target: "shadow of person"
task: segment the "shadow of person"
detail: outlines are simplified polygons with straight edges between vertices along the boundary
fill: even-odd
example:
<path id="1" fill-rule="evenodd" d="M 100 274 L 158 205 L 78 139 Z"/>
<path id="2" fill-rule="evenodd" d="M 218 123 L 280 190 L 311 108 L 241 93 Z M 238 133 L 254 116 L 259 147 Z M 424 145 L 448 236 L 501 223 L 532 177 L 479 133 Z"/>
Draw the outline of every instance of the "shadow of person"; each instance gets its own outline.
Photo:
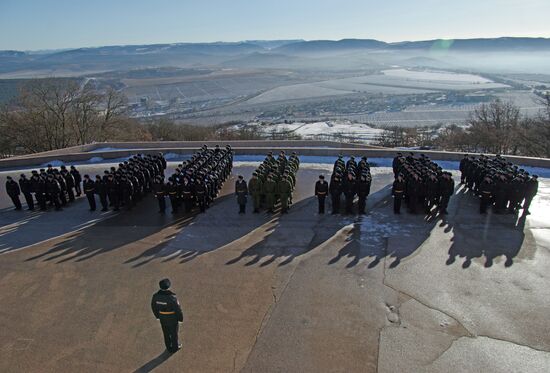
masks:
<path id="1" fill-rule="evenodd" d="M 318 221 L 327 217 L 310 218 L 315 210 L 316 198 L 310 197 L 294 203 L 287 214 L 276 213 L 270 216 L 272 220 L 247 236 L 238 240 L 243 244 L 254 242 L 246 248 L 236 257 L 226 262 L 226 265 L 233 265 L 243 261 L 245 266 L 251 266 L 260 263 L 259 267 L 264 267 L 279 261 L 277 266 L 283 266 L 289 264 L 296 258 L 310 251 L 316 247 L 319 240 L 316 234 L 316 228 Z"/>
<path id="2" fill-rule="evenodd" d="M 134 373 L 147 373 L 152 371 L 163 363 L 170 358 L 173 354 L 166 350 L 160 354 L 134 371 Z"/>
<path id="3" fill-rule="evenodd" d="M 460 196 L 460 215 L 456 217 L 453 229 L 453 236 L 449 250 L 449 257 L 446 262 L 447 266 L 453 264 L 458 257 L 465 258 L 461 268 L 468 269 L 476 258 L 480 259 L 485 258 L 483 268 L 491 268 L 496 260 L 503 255 L 506 259 L 503 266 L 508 267 L 513 265 L 514 259 L 519 253 L 524 241 L 524 232 L 525 218 L 512 215 L 495 215 L 490 211 L 486 214 L 482 215 L 478 213 L 479 200 L 468 195 Z"/>

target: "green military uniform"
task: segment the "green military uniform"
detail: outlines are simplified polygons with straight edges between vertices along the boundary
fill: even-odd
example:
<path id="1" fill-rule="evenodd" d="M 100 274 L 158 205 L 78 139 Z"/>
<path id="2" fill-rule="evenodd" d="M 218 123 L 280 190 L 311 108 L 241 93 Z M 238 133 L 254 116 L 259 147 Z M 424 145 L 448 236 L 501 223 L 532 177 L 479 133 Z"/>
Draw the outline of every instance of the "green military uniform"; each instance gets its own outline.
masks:
<path id="1" fill-rule="evenodd" d="M 271 178 L 267 178 L 269 179 L 264 183 L 263 188 L 263 193 L 265 194 L 268 211 L 273 211 L 276 200 L 277 187 L 277 183 Z"/>
<path id="2" fill-rule="evenodd" d="M 249 180 L 248 187 L 249 194 L 251 195 L 253 200 L 254 212 L 258 212 L 260 208 L 261 202 L 262 184 L 263 184 L 261 179 L 255 175 L 254 175 L 252 179 Z"/>
<path id="3" fill-rule="evenodd" d="M 288 206 L 289 200 L 292 190 L 291 184 L 290 183 L 287 178 L 283 178 L 282 180 L 277 183 L 277 192 L 280 198 L 281 204 L 281 212 L 285 214 L 288 210 Z"/>

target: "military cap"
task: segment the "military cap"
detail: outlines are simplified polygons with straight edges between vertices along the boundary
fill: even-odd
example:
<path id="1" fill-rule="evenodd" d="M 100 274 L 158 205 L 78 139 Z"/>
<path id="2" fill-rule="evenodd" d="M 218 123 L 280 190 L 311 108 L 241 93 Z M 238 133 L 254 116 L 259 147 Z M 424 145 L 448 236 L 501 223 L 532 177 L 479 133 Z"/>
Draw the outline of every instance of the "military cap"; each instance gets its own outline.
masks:
<path id="1" fill-rule="evenodd" d="M 168 290 L 171 286 L 171 283 L 169 279 L 167 278 L 166 278 L 159 281 L 159 285 L 160 289 L 164 290 Z"/>

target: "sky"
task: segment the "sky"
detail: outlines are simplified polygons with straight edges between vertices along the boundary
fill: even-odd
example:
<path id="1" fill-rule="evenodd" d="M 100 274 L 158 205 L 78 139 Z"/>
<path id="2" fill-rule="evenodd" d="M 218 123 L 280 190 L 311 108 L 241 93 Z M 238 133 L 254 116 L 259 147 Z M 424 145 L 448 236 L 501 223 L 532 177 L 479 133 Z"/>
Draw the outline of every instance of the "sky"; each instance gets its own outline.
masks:
<path id="1" fill-rule="evenodd" d="M 39 50 L 114 45 L 165 43 L 289 39 L 313 39 L 371 38 L 389 42 L 443 38 L 448 39 L 511 36 L 550 37 L 550 0 L 315 0 L 124 0 L 0 0 L 0 50 Z"/>

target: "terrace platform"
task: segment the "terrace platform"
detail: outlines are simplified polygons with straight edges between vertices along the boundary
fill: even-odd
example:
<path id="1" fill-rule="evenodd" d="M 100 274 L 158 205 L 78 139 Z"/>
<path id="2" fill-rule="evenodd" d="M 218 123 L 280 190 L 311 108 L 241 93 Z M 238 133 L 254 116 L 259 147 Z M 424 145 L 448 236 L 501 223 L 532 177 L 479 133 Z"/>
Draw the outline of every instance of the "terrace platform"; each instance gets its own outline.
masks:
<path id="1" fill-rule="evenodd" d="M 293 204 L 289 215 L 239 215 L 232 191 L 236 173 L 249 177 L 256 163 L 252 161 L 239 161 L 221 196 L 204 215 L 159 215 L 154 197 L 141 201 L 134 210 L 117 213 L 90 213 L 83 198 L 61 212 L 12 212 L 3 194 L 0 203 L 0 287 L 0 372 L 96 372 L 100 371 L 219 372 L 546 372 L 550 369 L 549 277 L 550 255 L 550 178 L 541 177 L 539 193 L 532 204 L 532 215 L 517 219 L 510 215 L 478 215 L 477 198 L 457 187 L 449 207 L 449 215 L 442 217 L 392 213 L 389 187 L 392 177 L 389 167 L 373 167 L 374 180 L 366 216 L 318 216 L 312 187 L 319 173 L 330 174 L 331 164 L 302 162 Z M 183 349 L 174 355 L 165 354 L 160 327 L 150 311 L 150 297 L 163 277 L 169 277 L 183 307 L 185 319 L 180 330 Z M 87 164 L 78 166 L 82 173 L 97 174 L 110 164 Z M 6 174 L 17 175 L 20 170 L 0 171 L 0 181 L 4 183 Z"/>

